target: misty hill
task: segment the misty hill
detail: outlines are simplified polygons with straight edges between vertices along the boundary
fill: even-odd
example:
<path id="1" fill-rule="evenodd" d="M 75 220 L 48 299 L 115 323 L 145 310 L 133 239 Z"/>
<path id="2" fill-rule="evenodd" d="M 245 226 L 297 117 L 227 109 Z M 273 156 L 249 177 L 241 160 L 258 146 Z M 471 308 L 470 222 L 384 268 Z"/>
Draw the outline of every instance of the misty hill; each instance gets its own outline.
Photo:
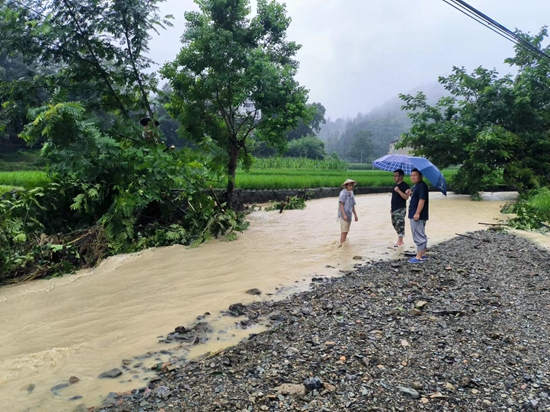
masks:
<path id="1" fill-rule="evenodd" d="M 366 114 L 360 113 L 354 118 L 338 119 L 334 120 L 328 119 L 326 124 L 322 124 L 318 137 L 325 142 L 326 153 L 336 152 L 340 158 L 352 162 L 369 162 L 388 153 L 389 143 L 400 138 L 401 134 L 410 130 L 411 124 L 406 112 L 401 109 L 403 101 L 396 96 L 376 107 Z M 429 104 L 434 104 L 438 99 L 447 93 L 440 83 L 433 83 L 412 89 L 405 94 L 415 94 L 420 90 L 427 95 Z M 354 143 L 354 139 L 359 139 L 361 135 L 364 142 L 365 132 L 369 132 L 370 145 L 367 141 L 363 150 L 364 156 L 358 156 L 358 142 Z"/>

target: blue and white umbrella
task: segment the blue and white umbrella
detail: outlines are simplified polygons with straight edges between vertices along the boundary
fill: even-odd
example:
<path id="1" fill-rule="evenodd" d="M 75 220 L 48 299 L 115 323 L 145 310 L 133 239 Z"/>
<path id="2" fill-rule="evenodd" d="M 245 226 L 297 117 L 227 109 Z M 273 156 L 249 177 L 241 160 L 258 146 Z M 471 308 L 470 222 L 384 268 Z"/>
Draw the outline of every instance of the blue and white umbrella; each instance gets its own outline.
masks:
<path id="1" fill-rule="evenodd" d="M 431 182 L 433 186 L 439 190 L 445 195 L 447 194 L 447 184 L 445 178 L 439 169 L 428 160 L 426 158 L 394 154 L 396 155 L 387 155 L 378 159 L 373 162 L 373 167 L 383 170 L 393 172 L 398 169 L 402 169 L 406 175 L 410 175 L 413 168 L 416 168 Z"/>

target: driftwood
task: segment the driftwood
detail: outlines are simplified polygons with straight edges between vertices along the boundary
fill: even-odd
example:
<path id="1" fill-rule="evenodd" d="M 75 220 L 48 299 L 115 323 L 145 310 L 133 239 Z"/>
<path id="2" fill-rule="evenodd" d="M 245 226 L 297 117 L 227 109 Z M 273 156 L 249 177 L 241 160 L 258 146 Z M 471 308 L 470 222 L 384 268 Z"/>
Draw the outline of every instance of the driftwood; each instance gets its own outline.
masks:
<path id="1" fill-rule="evenodd" d="M 458 233 L 454 233 L 458 236 L 474 240 L 477 240 L 479 243 L 473 247 L 476 249 L 478 249 L 484 241 L 485 242 L 489 243 L 491 241 L 488 239 L 483 239 L 475 237 L 468 235 L 463 235 Z"/>
<path id="2" fill-rule="evenodd" d="M 478 238 L 468 235 L 463 235 L 458 233 L 454 233 L 458 236 L 471 239 L 481 241 L 486 241 L 486 240 Z"/>
<path id="3" fill-rule="evenodd" d="M 487 223 L 479 222 L 477 223 L 481 225 L 496 226 L 505 226 L 508 224 L 504 223 Z"/>

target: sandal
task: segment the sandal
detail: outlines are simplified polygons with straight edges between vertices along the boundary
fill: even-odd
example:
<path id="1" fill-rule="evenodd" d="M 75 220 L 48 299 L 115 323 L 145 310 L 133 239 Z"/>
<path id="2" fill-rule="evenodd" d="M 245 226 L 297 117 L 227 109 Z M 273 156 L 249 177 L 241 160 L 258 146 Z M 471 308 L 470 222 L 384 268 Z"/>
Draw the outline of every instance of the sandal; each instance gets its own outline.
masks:
<path id="1" fill-rule="evenodd" d="M 417 263 L 421 263 L 425 262 L 423 260 L 419 260 L 415 257 L 413 258 L 408 260 L 408 263 L 419 264 Z"/>

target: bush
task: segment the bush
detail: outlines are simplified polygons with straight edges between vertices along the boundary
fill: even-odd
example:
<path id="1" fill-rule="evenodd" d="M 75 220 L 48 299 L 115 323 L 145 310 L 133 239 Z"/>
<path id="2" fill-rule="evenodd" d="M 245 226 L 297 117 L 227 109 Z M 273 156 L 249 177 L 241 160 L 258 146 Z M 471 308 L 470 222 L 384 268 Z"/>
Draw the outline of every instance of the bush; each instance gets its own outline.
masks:
<path id="1" fill-rule="evenodd" d="M 30 280 L 38 277 L 61 275 L 77 268 L 93 266 L 106 256 L 136 251 L 148 247 L 178 244 L 195 246 L 213 237 L 224 236 L 234 239 L 234 230 L 243 231 L 247 225 L 242 215 L 228 210 L 206 191 L 208 184 L 214 177 L 206 160 L 187 151 L 166 151 L 163 144 L 146 143 L 131 145 L 125 140 L 119 140 L 100 130 L 78 103 L 64 103 L 44 107 L 35 113 L 36 120 L 25 128 L 24 137 L 31 142 L 43 136 L 48 139 L 41 153 L 50 161 L 51 183 L 31 190 L 4 194 L 0 204 L 0 282 L 10 282 L 17 279 Z"/>
<path id="2" fill-rule="evenodd" d="M 315 159 L 324 159 L 326 155 L 325 150 L 324 144 L 318 137 L 314 136 L 307 136 L 302 138 L 291 141 L 288 145 L 288 148 L 285 154 L 286 156 L 293 157 Z"/>
<path id="3" fill-rule="evenodd" d="M 550 229 L 550 190 L 547 188 L 542 188 L 528 193 L 524 195 L 515 203 L 509 203 L 503 206 L 501 213 L 514 213 L 518 215 L 509 221 L 509 225 L 515 228 L 527 230 Z"/>

